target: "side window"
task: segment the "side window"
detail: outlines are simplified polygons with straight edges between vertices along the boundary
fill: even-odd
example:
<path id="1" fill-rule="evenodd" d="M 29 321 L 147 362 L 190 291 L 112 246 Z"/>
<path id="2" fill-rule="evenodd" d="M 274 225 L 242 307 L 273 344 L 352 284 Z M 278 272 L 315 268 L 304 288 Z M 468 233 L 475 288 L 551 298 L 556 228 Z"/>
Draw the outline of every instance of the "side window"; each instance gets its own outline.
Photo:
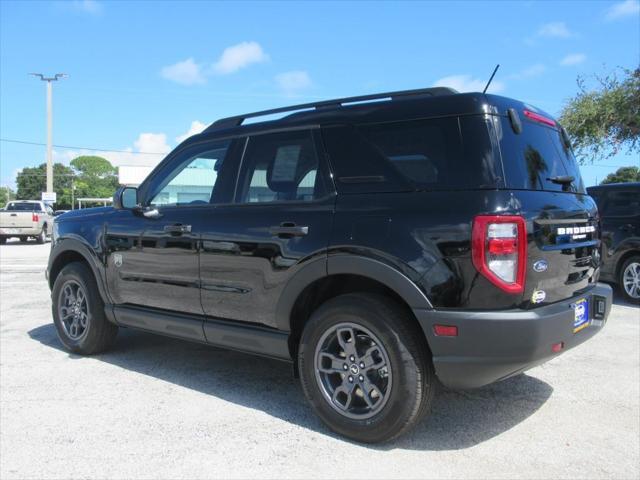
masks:
<path id="1" fill-rule="evenodd" d="M 254 136 L 250 138 L 244 157 L 237 198 L 238 203 L 258 203 L 292 201 L 311 201 L 326 195 L 327 191 L 323 173 L 319 173 L 319 161 L 311 131 L 294 131 Z"/>
<path id="2" fill-rule="evenodd" d="M 204 147 L 200 147 L 198 153 L 185 154 L 186 158 L 168 174 L 155 190 L 149 205 L 158 207 L 167 206 L 209 204 L 215 196 L 216 190 L 220 188 L 218 180 L 220 172 L 230 146 L 230 141 L 226 140 L 221 142 L 213 143 Z"/>
<path id="3" fill-rule="evenodd" d="M 631 190 L 613 190 L 607 193 L 607 199 L 604 206 L 604 210 L 603 214 L 607 216 L 618 217 L 629 217 L 638 215 L 640 211 L 640 192 Z"/>

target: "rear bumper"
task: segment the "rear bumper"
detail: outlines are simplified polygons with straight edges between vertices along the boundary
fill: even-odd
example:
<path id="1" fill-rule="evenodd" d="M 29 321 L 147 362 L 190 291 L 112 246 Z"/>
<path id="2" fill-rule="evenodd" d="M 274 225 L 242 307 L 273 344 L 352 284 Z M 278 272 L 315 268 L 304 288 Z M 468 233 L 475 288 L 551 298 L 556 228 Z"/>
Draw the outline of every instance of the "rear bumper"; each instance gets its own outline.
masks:
<path id="1" fill-rule="evenodd" d="M 439 379 L 446 387 L 463 389 L 480 387 L 510 377 L 549 360 L 589 339 L 604 327 L 611 308 L 612 288 L 605 284 L 600 283 L 583 295 L 532 310 L 514 310 L 487 312 L 459 311 L 413 310 L 426 336 L 433 355 L 434 366 Z M 589 325 L 574 334 L 574 311 L 572 304 L 580 298 L 589 298 Z M 434 329 L 435 324 L 458 326 L 458 337 L 435 336 Z M 554 353 L 551 346 L 562 341 L 564 345 L 560 353 Z M 605 301 L 604 312 L 596 312 L 596 301 Z"/>
<path id="2" fill-rule="evenodd" d="M 7 237 L 16 236 L 35 236 L 39 235 L 42 229 L 41 227 L 4 227 L 0 229 L 0 235 Z"/>

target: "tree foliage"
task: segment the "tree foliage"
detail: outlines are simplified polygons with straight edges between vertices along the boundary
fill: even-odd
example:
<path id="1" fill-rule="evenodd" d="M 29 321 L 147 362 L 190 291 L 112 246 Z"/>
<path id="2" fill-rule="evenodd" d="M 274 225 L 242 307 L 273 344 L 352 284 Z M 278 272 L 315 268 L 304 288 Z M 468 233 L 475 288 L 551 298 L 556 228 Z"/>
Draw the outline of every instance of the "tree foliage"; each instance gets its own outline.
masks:
<path id="1" fill-rule="evenodd" d="M 614 72 L 603 77 L 595 76 L 597 86 L 589 90 L 583 77 L 578 78 L 579 93 L 565 104 L 560 116 L 560 120 L 570 136 L 576 154 L 581 164 L 610 157 L 626 148 L 632 153 L 640 153 L 640 68 L 634 70 L 620 69 L 623 77 Z"/>
<path id="2" fill-rule="evenodd" d="M 0 187 L 0 208 L 3 208 L 6 204 L 6 203 L 14 198 L 15 198 L 15 193 L 8 187 Z"/>
<path id="3" fill-rule="evenodd" d="M 113 195 L 118 186 L 117 169 L 107 160 L 98 156 L 80 156 L 71 161 L 70 166 L 66 166 L 60 163 L 54 164 L 54 190 L 57 194 L 56 209 L 70 209 L 72 202 L 72 187 L 74 188 L 73 197 L 109 198 Z M 41 194 L 46 188 L 46 164 L 42 164 L 37 167 L 26 167 L 18 175 L 16 180 L 17 188 L 17 199 L 41 199 Z"/>
<path id="4" fill-rule="evenodd" d="M 17 187 L 16 198 L 22 200 L 39 200 L 41 197 L 41 192 L 46 191 L 46 164 L 44 163 L 36 167 L 28 167 L 24 168 L 18 173 L 16 181 Z M 53 188 L 57 195 L 57 200 L 55 208 L 64 209 L 71 208 L 71 188 L 73 172 L 71 168 L 59 163 L 53 164 L 54 176 Z"/>
<path id="5" fill-rule="evenodd" d="M 118 186 L 117 169 L 111 165 L 110 161 L 98 156 L 81 156 L 72 160 L 70 164 L 76 175 L 75 181 L 76 189 L 76 197 L 86 197 L 103 198 L 112 197 Z"/>
<path id="6" fill-rule="evenodd" d="M 628 167 L 623 167 L 619 168 L 616 172 L 610 174 L 602 180 L 601 184 L 617 183 L 636 182 L 640 182 L 640 167 L 630 166 Z"/>

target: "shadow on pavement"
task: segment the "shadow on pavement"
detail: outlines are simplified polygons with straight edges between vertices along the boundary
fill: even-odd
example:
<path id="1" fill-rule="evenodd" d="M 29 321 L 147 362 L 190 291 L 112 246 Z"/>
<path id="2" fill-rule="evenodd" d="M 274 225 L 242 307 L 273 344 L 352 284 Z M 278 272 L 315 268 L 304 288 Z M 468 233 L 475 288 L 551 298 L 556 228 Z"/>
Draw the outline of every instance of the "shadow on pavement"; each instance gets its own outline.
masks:
<path id="1" fill-rule="evenodd" d="M 286 363 L 128 329 L 121 329 L 112 350 L 95 358 L 137 373 L 147 375 L 210 395 L 246 407 L 263 411 L 275 417 L 344 441 L 325 427 L 308 406 L 297 380 L 293 378 L 291 365 Z M 381 450 L 403 449 L 424 450 L 454 450 L 468 448 L 479 444 L 512 428 L 536 412 L 550 396 L 553 390 L 547 383 L 526 375 L 520 375 L 494 385 L 467 392 L 454 391 L 442 388 L 436 395 L 431 415 L 408 434 L 390 443 L 370 447 Z M 64 351 L 52 323 L 35 328 L 28 332 L 30 337 L 49 347 Z M 70 358 L 78 359 L 83 357 L 70 354 Z"/>

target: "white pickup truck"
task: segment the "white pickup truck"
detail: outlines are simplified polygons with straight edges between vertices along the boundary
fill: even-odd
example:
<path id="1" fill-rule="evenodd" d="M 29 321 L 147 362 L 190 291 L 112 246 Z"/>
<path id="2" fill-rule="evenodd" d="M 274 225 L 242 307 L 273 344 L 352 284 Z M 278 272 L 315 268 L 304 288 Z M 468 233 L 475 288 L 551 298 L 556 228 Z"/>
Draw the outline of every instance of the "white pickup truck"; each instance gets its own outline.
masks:
<path id="1" fill-rule="evenodd" d="M 8 238 L 17 237 L 23 242 L 27 241 L 29 237 L 34 237 L 38 243 L 45 243 L 53 228 L 53 211 L 51 207 L 40 201 L 22 200 L 8 202 L 4 209 L 0 210 L 0 244 L 4 244 Z"/>

